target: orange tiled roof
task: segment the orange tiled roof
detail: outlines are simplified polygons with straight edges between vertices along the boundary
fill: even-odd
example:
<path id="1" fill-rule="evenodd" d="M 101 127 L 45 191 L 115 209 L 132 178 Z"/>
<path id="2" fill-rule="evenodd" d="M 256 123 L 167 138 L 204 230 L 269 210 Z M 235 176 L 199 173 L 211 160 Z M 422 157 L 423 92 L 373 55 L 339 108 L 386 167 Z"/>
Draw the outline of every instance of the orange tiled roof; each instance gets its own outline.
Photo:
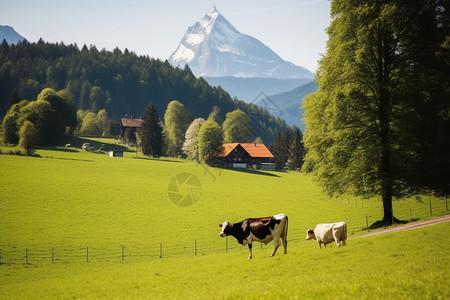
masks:
<path id="1" fill-rule="evenodd" d="M 223 149 L 223 152 L 218 156 L 220 157 L 224 157 L 228 156 L 229 153 L 239 145 L 252 157 L 255 158 L 271 158 L 275 157 L 273 155 L 266 146 L 262 143 L 232 143 L 228 144 L 224 144 L 222 145 Z"/>
<path id="2" fill-rule="evenodd" d="M 223 150 L 219 157 L 224 157 L 228 156 L 228 154 L 240 143 L 229 143 L 227 144 L 223 144 L 222 146 Z"/>
<path id="3" fill-rule="evenodd" d="M 249 153 L 251 157 L 258 158 L 272 158 L 274 157 L 272 153 L 269 150 L 263 143 L 240 143 L 241 146 Z"/>

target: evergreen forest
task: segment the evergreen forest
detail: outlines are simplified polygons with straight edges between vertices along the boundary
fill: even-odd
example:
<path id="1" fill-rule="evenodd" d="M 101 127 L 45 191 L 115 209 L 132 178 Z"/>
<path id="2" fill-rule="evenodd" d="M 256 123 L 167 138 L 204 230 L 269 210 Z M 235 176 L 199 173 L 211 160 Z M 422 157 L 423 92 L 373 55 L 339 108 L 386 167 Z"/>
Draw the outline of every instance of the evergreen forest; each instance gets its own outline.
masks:
<path id="1" fill-rule="evenodd" d="M 99 50 L 94 46 L 79 48 L 76 44 L 66 45 L 62 43 L 48 43 L 41 39 L 37 43 L 21 42 L 17 44 L 8 45 L 5 40 L 0 46 L 0 117 L 2 118 L 15 99 L 35 100 L 42 89 L 67 90 L 72 98 L 76 109 L 89 110 L 96 113 L 103 109 L 107 111 L 109 116 L 117 121 L 124 117 L 141 117 L 147 105 L 152 101 L 158 113 L 162 116 L 169 102 L 173 100 L 179 100 L 193 116 L 206 118 L 214 108 L 218 108 L 218 119 L 225 120 L 225 114 L 238 108 L 247 113 L 250 117 L 254 137 L 260 136 L 265 144 L 271 144 L 278 132 L 284 132 L 287 126 L 284 121 L 271 115 L 268 110 L 231 98 L 229 94 L 220 87 L 212 87 L 202 78 L 196 78 L 188 67 L 175 68 L 166 61 L 138 55 L 126 49 L 122 51 L 117 48 L 112 51 Z"/>

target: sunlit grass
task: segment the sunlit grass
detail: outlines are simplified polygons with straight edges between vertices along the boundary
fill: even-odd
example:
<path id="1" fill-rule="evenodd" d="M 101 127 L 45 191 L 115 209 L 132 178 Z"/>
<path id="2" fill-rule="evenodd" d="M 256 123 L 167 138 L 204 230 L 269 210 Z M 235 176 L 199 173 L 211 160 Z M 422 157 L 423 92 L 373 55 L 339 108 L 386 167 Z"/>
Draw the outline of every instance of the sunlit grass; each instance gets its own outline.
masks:
<path id="1" fill-rule="evenodd" d="M 430 227 L 381 236 L 355 239 L 350 239 L 347 246 L 339 248 L 333 247 L 319 250 L 313 242 L 290 247 L 287 255 L 277 255 L 272 258 L 268 257 L 268 249 L 255 249 L 256 258 L 247 261 L 246 255 L 239 252 L 155 259 L 146 262 L 134 263 L 94 263 L 23 265 L 1 265 L 0 285 L 2 289 L 2 297 L 23 298 L 37 297 L 72 298 L 120 297 L 127 298 L 216 298 L 220 299 L 249 298 L 354 299 L 447 299 L 450 295 L 450 290 L 448 286 L 450 253 L 444 243 L 435 243 L 436 240 L 445 240 L 450 231 L 447 223 Z"/>
<path id="2" fill-rule="evenodd" d="M 382 217 L 380 201 L 349 198 L 331 200 L 326 198 L 308 175 L 296 172 L 272 172 L 221 170 L 179 159 L 136 159 L 132 148 L 121 158 L 109 158 L 105 152 L 93 153 L 71 146 L 37 150 L 38 157 L 0 155 L 0 261 L 0 297 L 27 298 L 41 297 L 70 298 L 122 297 L 189 298 L 275 298 L 402 298 L 448 298 L 449 251 L 444 247 L 449 231 L 448 224 L 407 232 L 377 237 L 352 239 L 365 232 L 366 215 L 372 223 Z M 289 216 L 288 255 L 277 254 L 274 258 L 269 258 L 273 244 L 261 247 L 256 243 L 252 262 L 247 260 L 247 249 L 237 244 L 233 238 L 228 239 L 228 253 L 225 239 L 219 237 L 219 224 L 226 220 L 237 222 L 244 218 L 272 215 L 283 212 Z M 317 250 L 317 243 L 305 241 L 306 230 L 319 222 L 347 221 L 349 230 L 348 247 Z M 201 185 L 201 197 L 193 206 L 179 208 L 168 198 L 168 183 L 179 173 L 190 173 L 198 178 Z M 447 213 L 442 199 L 423 197 L 394 202 L 394 212 L 406 220 L 411 213 L 418 218 L 430 218 L 429 201 L 434 205 L 433 216 Z M 106 151 L 113 140 L 96 140 Z M 161 246 L 163 259 L 159 259 Z M 26 252 L 30 261 L 26 265 Z"/>

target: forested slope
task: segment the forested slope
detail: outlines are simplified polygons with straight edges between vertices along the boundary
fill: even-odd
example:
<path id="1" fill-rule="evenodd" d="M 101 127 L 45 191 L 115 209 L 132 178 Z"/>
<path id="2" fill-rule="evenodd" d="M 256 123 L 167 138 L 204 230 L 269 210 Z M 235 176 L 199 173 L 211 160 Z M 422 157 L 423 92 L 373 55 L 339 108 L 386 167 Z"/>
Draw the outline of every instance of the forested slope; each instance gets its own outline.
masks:
<path id="1" fill-rule="evenodd" d="M 219 118 L 223 119 L 226 113 L 238 108 L 250 115 L 255 136 L 261 136 L 264 142 L 271 143 L 277 131 L 283 131 L 286 127 L 285 122 L 272 116 L 264 109 L 232 99 L 226 91 L 219 87 L 212 87 L 202 78 L 196 78 L 188 67 L 181 69 L 172 67 L 169 63 L 145 56 L 139 56 L 127 50 L 123 52 L 117 48 L 113 51 L 99 50 L 94 46 L 80 48 L 76 45 L 52 44 L 41 40 L 37 43 L 21 42 L 12 46 L 4 42 L 0 45 L 0 116 L 4 117 L 12 92 L 16 90 L 21 99 L 34 100 L 43 88 L 49 87 L 56 90 L 67 89 L 72 96 L 77 109 L 89 109 L 95 112 L 101 109 L 106 109 L 111 117 L 118 119 L 126 115 L 140 117 L 149 101 L 153 102 L 160 116 L 163 116 L 168 103 L 175 99 L 184 104 L 194 117 L 207 117 L 215 105 L 220 109 Z"/>

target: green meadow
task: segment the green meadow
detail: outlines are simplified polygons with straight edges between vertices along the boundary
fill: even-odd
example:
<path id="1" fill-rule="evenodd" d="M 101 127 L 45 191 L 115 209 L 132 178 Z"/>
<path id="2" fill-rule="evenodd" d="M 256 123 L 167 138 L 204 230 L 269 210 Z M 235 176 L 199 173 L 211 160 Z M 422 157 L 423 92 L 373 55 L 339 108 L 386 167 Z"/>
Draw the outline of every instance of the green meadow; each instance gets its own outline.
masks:
<path id="1" fill-rule="evenodd" d="M 225 299 L 244 298 L 379 299 L 383 298 L 418 299 L 445 299 L 450 297 L 449 278 L 450 251 L 446 245 L 450 231 L 448 223 L 392 234 L 368 237 L 360 237 L 367 232 L 366 227 L 382 217 L 381 204 L 377 199 L 340 198 L 328 199 L 308 175 L 298 172 L 239 171 L 207 167 L 186 160 L 169 158 L 153 159 L 137 156 L 134 149 L 115 144 L 113 140 L 95 138 L 92 142 L 103 151 L 85 151 L 80 148 L 85 139 L 70 140 L 72 147 L 55 147 L 37 150 L 38 158 L 4 154 L 0 156 L 0 298 L 216 298 Z M 288 254 L 284 256 L 280 250 L 274 258 L 268 257 L 274 244 L 262 245 L 254 244 L 253 260 L 247 260 L 248 250 L 231 238 L 220 238 L 218 224 L 226 220 L 237 222 L 245 218 L 273 215 L 282 212 L 289 215 Z M 444 199 L 423 196 L 393 202 L 396 218 L 420 220 L 448 213 Z M 338 248 L 334 246 L 319 250 L 315 241 L 305 241 L 306 230 L 319 222 L 347 221 L 349 237 L 346 247 Z M 106 150 L 124 149 L 124 157 L 108 157 Z M 192 202 L 176 202 L 186 195 L 191 195 Z M 187 178 L 192 185 L 183 184 L 182 180 Z M 3 146 L 2 154 L 12 150 Z"/>

